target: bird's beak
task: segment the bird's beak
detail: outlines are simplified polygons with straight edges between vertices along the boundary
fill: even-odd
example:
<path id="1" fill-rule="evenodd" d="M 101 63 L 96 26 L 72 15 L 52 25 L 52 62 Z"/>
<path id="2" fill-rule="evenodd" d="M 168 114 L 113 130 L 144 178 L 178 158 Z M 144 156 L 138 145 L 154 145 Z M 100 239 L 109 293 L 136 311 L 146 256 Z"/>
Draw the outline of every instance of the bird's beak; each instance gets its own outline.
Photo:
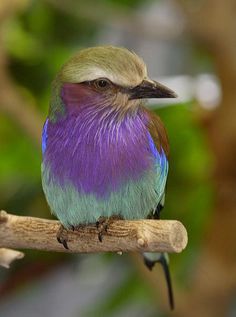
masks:
<path id="1" fill-rule="evenodd" d="M 134 87 L 129 89 L 129 99 L 131 100 L 135 99 L 152 98 L 176 98 L 177 94 L 173 91 L 165 86 L 155 81 L 151 80 L 143 80 L 142 83 Z"/>

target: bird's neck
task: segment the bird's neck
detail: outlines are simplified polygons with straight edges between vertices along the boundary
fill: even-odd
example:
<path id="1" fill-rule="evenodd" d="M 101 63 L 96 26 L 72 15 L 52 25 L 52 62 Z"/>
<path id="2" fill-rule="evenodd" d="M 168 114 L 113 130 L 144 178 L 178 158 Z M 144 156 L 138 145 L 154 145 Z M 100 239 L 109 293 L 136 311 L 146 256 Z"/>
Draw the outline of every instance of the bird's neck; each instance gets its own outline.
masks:
<path id="1" fill-rule="evenodd" d="M 54 123 L 55 129 L 61 132 L 65 137 L 70 138 L 72 142 L 78 143 L 80 139 L 86 140 L 87 144 L 92 144 L 98 146 L 106 145 L 108 150 L 110 145 L 115 145 L 119 147 L 121 143 L 129 142 L 129 139 L 134 137 L 137 138 L 136 142 L 138 142 L 138 138 L 142 139 L 142 135 L 146 135 L 148 118 L 143 108 L 140 108 L 135 111 L 119 112 L 119 110 L 110 109 L 106 107 L 98 109 L 92 105 L 90 106 L 80 107 L 76 109 L 67 109 L 66 115 L 61 118 Z"/>

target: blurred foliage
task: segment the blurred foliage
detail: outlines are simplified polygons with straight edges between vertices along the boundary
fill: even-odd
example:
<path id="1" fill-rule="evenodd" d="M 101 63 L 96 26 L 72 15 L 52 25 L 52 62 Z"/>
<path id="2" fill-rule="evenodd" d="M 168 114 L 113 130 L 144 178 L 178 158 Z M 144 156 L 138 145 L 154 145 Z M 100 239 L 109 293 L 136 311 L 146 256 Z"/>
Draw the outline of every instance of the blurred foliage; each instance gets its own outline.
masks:
<path id="1" fill-rule="evenodd" d="M 19 88 L 29 100 L 33 100 L 38 106 L 43 118 L 46 117 L 49 99 L 51 82 L 56 72 L 68 57 L 82 47 L 89 46 L 96 43 L 96 36 L 99 30 L 97 24 L 77 18 L 56 8 L 45 1 L 32 1 L 27 9 L 21 14 L 13 17 L 6 23 L 4 33 L 4 43 L 9 59 L 10 71 Z M 189 239 L 188 249 L 180 255 L 172 255 L 171 268 L 175 277 L 182 283 L 188 279 L 184 276 L 191 270 L 191 265 L 195 260 L 198 246 L 201 241 L 201 237 L 210 216 L 213 192 L 212 185 L 209 180 L 213 160 L 209 152 L 200 126 L 196 119 L 197 115 L 194 110 L 194 103 L 191 103 L 162 108 L 156 110 L 164 122 L 168 131 L 171 148 L 170 167 L 165 210 L 162 218 L 179 219 L 188 227 Z M 42 192 L 40 178 L 40 167 L 41 155 L 29 138 L 8 117 L 0 117 L 0 138 L 1 148 L 0 171 L 0 205 L 9 211 L 46 217 L 50 216 Z M 104 303 L 94 303 L 94 309 L 89 316 L 94 316 L 94 310 L 102 316 L 112 316 L 113 312 L 134 301 L 143 300 L 150 304 L 151 299 L 146 286 L 135 271 L 116 289 Z M 41 252 L 27 252 L 27 257 L 16 265 L 16 271 L 22 267 L 37 260 L 41 263 L 54 263 L 52 259 L 60 259 L 66 256 L 49 254 L 42 256 Z M 131 9 L 142 1 L 128 0 L 107 0 L 103 3 L 117 4 Z"/>

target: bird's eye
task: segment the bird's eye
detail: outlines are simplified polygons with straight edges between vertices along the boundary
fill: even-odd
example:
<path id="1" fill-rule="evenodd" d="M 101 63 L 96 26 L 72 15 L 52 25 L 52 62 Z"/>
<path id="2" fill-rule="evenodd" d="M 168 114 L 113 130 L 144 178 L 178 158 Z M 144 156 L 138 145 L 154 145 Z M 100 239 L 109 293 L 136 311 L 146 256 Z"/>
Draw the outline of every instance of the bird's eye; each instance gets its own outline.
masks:
<path id="1" fill-rule="evenodd" d="M 110 85 L 110 81 L 108 79 L 104 78 L 101 78 L 94 81 L 94 83 L 96 88 L 100 90 L 104 90 L 108 89 Z"/>

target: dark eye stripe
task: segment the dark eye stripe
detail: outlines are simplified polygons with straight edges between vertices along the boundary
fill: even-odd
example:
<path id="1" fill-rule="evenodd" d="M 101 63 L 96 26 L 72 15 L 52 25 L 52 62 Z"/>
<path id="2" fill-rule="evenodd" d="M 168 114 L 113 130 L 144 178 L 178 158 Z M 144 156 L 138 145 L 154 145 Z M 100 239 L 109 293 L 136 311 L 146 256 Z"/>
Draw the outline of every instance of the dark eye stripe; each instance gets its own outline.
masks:
<path id="1" fill-rule="evenodd" d="M 109 79 L 105 78 L 100 78 L 93 80 L 89 81 L 85 81 L 81 83 L 84 84 L 95 87 L 98 90 L 105 90 L 113 86 L 115 86 Z"/>
<path id="2" fill-rule="evenodd" d="M 98 79 L 87 81 L 81 82 L 80 84 L 88 85 L 92 87 L 94 87 L 98 89 L 105 90 L 109 88 L 113 88 L 116 89 L 117 92 L 118 90 L 124 93 L 129 93 L 129 89 L 131 89 L 132 88 L 124 87 L 123 87 L 119 85 L 114 83 L 110 80 L 106 78 L 96 78 Z M 97 85 L 99 81 L 103 81 L 107 83 L 108 84 L 104 85 L 104 89 L 102 86 Z"/>

